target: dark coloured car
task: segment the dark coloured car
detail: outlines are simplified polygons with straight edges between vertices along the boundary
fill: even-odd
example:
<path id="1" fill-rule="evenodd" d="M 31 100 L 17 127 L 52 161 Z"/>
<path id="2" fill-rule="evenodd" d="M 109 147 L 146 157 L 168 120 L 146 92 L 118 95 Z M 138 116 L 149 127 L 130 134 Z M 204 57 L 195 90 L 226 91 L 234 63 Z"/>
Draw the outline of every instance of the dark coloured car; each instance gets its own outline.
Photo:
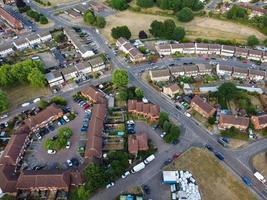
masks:
<path id="1" fill-rule="evenodd" d="M 177 145 L 179 142 L 179 140 L 178 139 L 174 139 L 172 142 L 173 145 Z"/>
<path id="2" fill-rule="evenodd" d="M 209 151 L 213 151 L 213 147 L 211 145 L 207 144 L 205 146 Z"/>
<path id="3" fill-rule="evenodd" d="M 169 165 L 172 161 L 172 159 L 169 158 L 169 160 L 168 158 L 165 162 L 164 160 L 164 165 Z"/>
<path id="4" fill-rule="evenodd" d="M 53 141 L 57 139 L 59 137 L 56 135 L 52 137 L 51 140 Z"/>
<path id="5" fill-rule="evenodd" d="M 54 125 L 50 124 L 48 127 L 48 128 L 50 131 L 54 131 L 55 129 Z"/>
<path id="6" fill-rule="evenodd" d="M 78 159 L 76 158 L 72 158 L 71 161 L 73 165 L 73 166 L 77 166 L 78 167 L 80 163 Z"/>
<path id="7" fill-rule="evenodd" d="M 144 191 L 146 194 L 150 194 L 150 190 L 149 186 L 145 185 L 142 186 L 142 187 Z"/>

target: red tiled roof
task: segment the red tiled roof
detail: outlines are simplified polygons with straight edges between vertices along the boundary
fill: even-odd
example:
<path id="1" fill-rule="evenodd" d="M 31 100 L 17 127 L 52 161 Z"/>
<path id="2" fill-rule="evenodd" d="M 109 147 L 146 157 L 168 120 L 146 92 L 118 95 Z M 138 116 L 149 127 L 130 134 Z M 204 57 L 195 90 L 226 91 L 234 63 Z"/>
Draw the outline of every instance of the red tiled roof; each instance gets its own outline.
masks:
<path id="1" fill-rule="evenodd" d="M 18 174 L 15 173 L 15 166 L 11 165 L 4 165 L 0 164 L 0 188 L 4 193 L 8 192 L 12 193 L 17 191 L 16 186 L 17 181 L 18 177 Z"/>
<path id="2" fill-rule="evenodd" d="M 136 106 L 137 100 L 128 100 L 128 110 L 136 110 Z"/>
<path id="3" fill-rule="evenodd" d="M 128 140 L 128 149 L 129 153 L 133 154 L 137 154 L 138 152 L 138 141 L 135 136 L 136 135 L 129 135 Z"/>
<path id="4" fill-rule="evenodd" d="M 195 95 L 193 99 L 191 100 L 191 104 L 194 103 L 196 105 L 202 110 L 206 113 L 210 113 L 214 111 L 215 113 L 215 108 L 209 104 L 205 102 L 202 98 L 196 95 Z"/>
<path id="5" fill-rule="evenodd" d="M 245 117 L 241 117 L 232 115 L 226 115 L 222 114 L 220 117 L 220 124 L 226 124 L 235 126 L 235 125 L 248 127 L 249 123 L 249 118 Z"/>
<path id="6" fill-rule="evenodd" d="M 101 158 L 102 156 L 102 137 L 94 136 L 90 136 L 88 139 L 86 146 L 85 157 L 86 158 L 94 158 L 92 157 Z"/>
<path id="7" fill-rule="evenodd" d="M 4 19 L 6 21 L 7 21 L 10 26 L 16 29 L 22 29 L 23 27 L 22 23 L 14 17 L 4 9 L 5 8 L 0 7 L 0 17 Z"/>
<path id="8" fill-rule="evenodd" d="M 139 112 L 143 112 L 143 107 L 144 103 L 142 102 L 137 102 L 136 105 L 136 111 Z"/>
<path id="9" fill-rule="evenodd" d="M 148 137 L 146 132 L 142 132 L 138 134 L 136 134 L 136 137 L 138 141 L 138 150 L 141 151 L 145 151 L 149 149 L 148 142 Z"/>
<path id="10" fill-rule="evenodd" d="M 82 90 L 81 91 L 82 95 L 88 98 L 89 96 L 90 100 L 91 100 L 95 102 L 96 103 L 107 103 L 107 101 L 103 93 L 99 91 L 93 86 L 90 86 Z"/>

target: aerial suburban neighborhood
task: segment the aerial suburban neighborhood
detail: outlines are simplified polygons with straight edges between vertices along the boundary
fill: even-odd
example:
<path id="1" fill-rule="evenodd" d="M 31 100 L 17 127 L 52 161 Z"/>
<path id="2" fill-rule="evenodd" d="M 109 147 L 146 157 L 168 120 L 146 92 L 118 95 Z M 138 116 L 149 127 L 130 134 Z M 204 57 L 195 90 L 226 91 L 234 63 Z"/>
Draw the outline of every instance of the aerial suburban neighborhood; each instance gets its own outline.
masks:
<path id="1" fill-rule="evenodd" d="M 267 200 L 267 0 L 261 0 L 117 0 L 0 0 L 0 200 L 9 200 L 181 200 Z"/>

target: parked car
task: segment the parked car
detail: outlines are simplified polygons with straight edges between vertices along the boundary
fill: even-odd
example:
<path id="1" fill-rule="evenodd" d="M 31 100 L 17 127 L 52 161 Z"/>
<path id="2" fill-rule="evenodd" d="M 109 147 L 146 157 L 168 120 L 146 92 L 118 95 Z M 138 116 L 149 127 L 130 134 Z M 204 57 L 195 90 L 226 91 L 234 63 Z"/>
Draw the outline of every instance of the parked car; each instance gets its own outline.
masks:
<path id="1" fill-rule="evenodd" d="M 47 152 L 49 154 L 56 154 L 56 151 L 54 150 L 49 149 Z"/>
<path id="2" fill-rule="evenodd" d="M 142 187 L 144 191 L 146 194 L 150 194 L 150 189 L 147 185 L 143 185 Z"/>
<path id="3" fill-rule="evenodd" d="M 166 134 L 166 132 L 162 132 L 160 135 L 161 138 L 164 138 Z"/>
<path id="4" fill-rule="evenodd" d="M 67 160 L 67 163 L 69 167 L 72 167 L 73 165 L 74 164 L 70 161 L 72 160 Z"/>
<path id="5" fill-rule="evenodd" d="M 26 107 L 30 105 L 30 104 L 31 103 L 28 102 L 24 103 L 20 106 L 25 107 Z"/>
<path id="6" fill-rule="evenodd" d="M 164 161 L 164 165 L 169 165 L 172 161 L 172 159 L 168 158 L 170 159 L 168 159 Z"/>
<path id="7" fill-rule="evenodd" d="M 71 161 L 73 165 L 74 166 L 78 167 L 80 163 L 78 159 L 76 158 L 72 158 Z"/>
<path id="8" fill-rule="evenodd" d="M 65 115 L 63 115 L 63 119 L 68 123 L 70 121 L 68 117 Z"/>
<path id="9" fill-rule="evenodd" d="M 245 184 L 249 186 L 252 186 L 252 183 L 249 177 L 245 176 L 242 176 L 242 179 Z"/>
<path id="10" fill-rule="evenodd" d="M 106 187 L 107 189 L 113 186 L 114 186 L 114 182 L 110 182 Z"/>
<path id="11" fill-rule="evenodd" d="M 187 112 L 185 112 L 185 114 L 189 119 L 191 116 L 191 114 Z"/>
<path id="12" fill-rule="evenodd" d="M 40 101 L 42 99 L 39 98 L 37 98 L 33 100 L 33 103 L 36 103 Z"/>
<path id="13" fill-rule="evenodd" d="M 128 171 L 126 171 L 122 176 L 123 179 L 127 177 L 129 174 L 130 176 L 130 172 Z"/>
<path id="14" fill-rule="evenodd" d="M 70 147 L 70 141 L 67 141 L 66 148 L 67 149 L 71 148 Z"/>
<path id="15" fill-rule="evenodd" d="M 209 151 L 213 151 L 213 147 L 211 145 L 207 144 L 205 146 Z"/>
<path id="16" fill-rule="evenodd" d="M 9 115 L 5 114 L 1 116 L 0 119 L 4 119 L 8 117 L 8 116 Z"/>
<path id="17" fill-rule="evenodd" d="M 173 160 L 174 159 L 178 158 L 181 154 L 182 153 L 177 153 L 179 152 L 175 153 L 173 156 Z"/>

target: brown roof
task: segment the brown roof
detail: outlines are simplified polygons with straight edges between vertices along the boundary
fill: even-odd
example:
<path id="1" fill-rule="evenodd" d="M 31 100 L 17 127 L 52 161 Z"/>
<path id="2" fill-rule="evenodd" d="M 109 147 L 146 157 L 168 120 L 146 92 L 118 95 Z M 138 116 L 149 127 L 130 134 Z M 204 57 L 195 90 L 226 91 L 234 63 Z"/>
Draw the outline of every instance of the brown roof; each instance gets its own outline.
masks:
<path id="1" fill-rule="evenodd" d="M 171 44 L 171 48 L 174 49 L 179 48 L 183 48 L 185 46 L 181 43 L 173 43 L 175 44 Z"/>
<path id="2" fill-rule="evenodd" d="M 75 170 L 70 172 L 71 185 L 75 185 L 76 186 L 80 185 L 84 183 L 84 177 L 82 173 L 83 172 L 79 170 Z"/>
<path id="3" fill-rule="evenodd" d="M 184 48 L 195 48 L 195 43 L 185 43 L 183 44 Z"/>
<path id="4" fill-rule="evenodd" d="M 163 50 L 170 50 L 171 49 L 171 45 L 169 44 L 165 44 L 167 43 L 163 44 L 158 44 L 157 47 L 158 49 Z"/>
<path id="5" fill-rule="evenodd" d="M 25 124 L 31 128 L 36 127 L 34 126 L 38 125 L 52 117 L 60 114 L 64 112 L 59 108 L 59 107 L 54 104 L 52 104 L 40 112 L 36 115 L 29 118 L 25 120 Z"/>
<path id="6" fill-rule="evenodd" d="M 102 134 L 103 128 L 104 128 L 103 123 L 104 123 L 103 120 L 95 117 L 92 117 L 89 123 L 88 133 L 88 137 L 95 136 L 99 136 L 99 138 Z"/>
<path id="7" fill-rule="evenodd" d="M 89 96 L 91 100 L 97 103 L 107 103 L 107 102 L 103 93 L 99 91 L 93 86 L 88 86 L 88 87 L 81 90 L 81 93 L 86 96 Z"/>
<path id="8" fill-rule="evenodd" d="M 96 104 L 93 106 L 92 113 L 92 118 L 97 118 L 103 120 L 105 119 L 106 111 L 106 106 L 102 104 Z"/>
<path id="9" fill-rule="evenodd" d="M 219 65 L 219 70 L 228 71 L 232 72 L 233 71 L 233 67 L 232 66 L 224 65 Z"/>
<path id="10" fill-rule="evenodd" d="M 160 111 L 160 109 L 159 105 L 150 104 L 150 115 L 154 116 L 158 116 Z"/>
<path id="11" fill-rule="evenodd" d="M 136 48 L 132 48 L 129 52 L 130 56 L 134 58 L 139 57 L 137 56 L 142 56 L 143 54 Z"/>
<path id="12" fill-rule="evenodd" d="M 7 21 L 10 26 L 16 29 L 22 29 L 23 27 L 22 23 L 13 16 L 3 8 L 1 6 L 0 9 L 0 17 L 4 19 L 6 21 Z"/>
<path id="13" fill-rule="evenodd" d="M 171 74 L 173 74 L 179 72 L 177 73 L 182 72 L 184 72 L 184 66 L 174 66 L 176 67 L 171 67 L 170 70 Z"/>
<path id="14" fill-rule="evenodd" d="M 163 69 L 159 70 L 151 70 L 151 73 L 153 77 L 157 77 L 170 76 L 170 74 L 169 69 Z"/>
<path id="15" fill-rule="evenodd" d="M 266 124 L 267 122 L 267 114 L 259 116 L 258 115 L 259 125 Z"/>
<path id="16" fill-rule="evenodd" d="M 209 49 L 221 49 L 222 46 L 218 44 L 209 44 Z"/>
<path id="17" fill-rule="evenodd" d="M 145 104 L 143 102 L 143 113 L 148 114 L 150 113 L 150 104 L 149 103 Z"/>
<path id="18" fill-rule="evenodd" d="M 174 92 L 178 90 L 179 90 L 179 86 L 175 83 L 169 86 L 169 87 L 172 92 Z"/>
<path id="19" fill-rule="evenodd" d="M 149 149 L 148 144 L 148 137 L 146 132 L 142 132 L 137 134 L 136 133 L 136 137 L 138 141 L 138 150 L 141 151 L 145 151 Z"/>
<path id="20" fill-rule="evenodd" d="M 142 112 L 143 111 L 143 107 L 144 103 L 142 102 L 137 102 L 136 105 L 136 111 L 138 112 Z"/>
<path id="21" fill-rule="evenodd" d="M 129 135 L 128 138 L 128 149 L 129 153 L 133 154 L 137 154 L 138 152 L 138 140 L 137 140 L 135 135 Z"/>
<path id="22" fill-rule="evenodd" d="M 259 70 L 249 69 L 249 75 L 263 76 L 265 77 L 265 71 Z"/>
<path id="23" fill-rule="evenodd" d="M 258 50 L 254 50 L 250 49 L 249 51 L 249 55 L 256 55 L 261 56 L 262 55 L 262 51 Z"/>
<path id="24" fill-rule="evenodd" d="M 220 117 L 220 124 L 229 124 L 235 126 L 233 125 L 248 126 L 249 124 L 249 118 L 245 117 L 241 117 L 232 115 L 226 115 L 222 114 Z"/>
<path id="25" fill-rule="evenodd" d="M 235 47 L 234 46 L 224 45 L 222 47 L 223 50 L 234 51 L 235 49 Z"/>
<path id="26" fill-rule="evenodd" d="M 248 53 L 248 49 L 244 48 L 236 47 L 236 53 L 246 53 L 247 54 Z"/>
<path id="27" fill-rule="evenodd" d="M 185 72 L 191 72 L 198 71 L 198 67 L 195 65 L 186 65 L 188 66 L 184 66 Z"/>
<path id="28" fill-rule="evenodd" d="M 70 173 L 66 171 L 65 172 L 55 171 L 42 170 L 38 171 L 29 170 L 25 171 L 22 171 L 19 177 L 17 184 L 17 189 L 28 190 L 36 190 L 46 188 L 53 188 L 64 189 L 68 191 L 70 184 Z"/>
<path id="29" fill-rule="evenodd" d="M 118 40 L 118 44 L 119 42 L 121 46 L 122 45 L 128 41 L 124 38 L 122 37 L 121 36 Z"/>
<path id="30" fill-rule="evenodd" d="M 16 189 L 16 185 L 18 177 L 18 174 L 15 173 L 15 166 L 11 165 L 4 165 L 0 164 L 0 188 L 4 193 L 8 192 L 12 193 L 17 191 Z"/>
<path id="31" fill-rule="evenodd" d="M 208 64 L 199 64 L 197 65 L 200 72 L 201 72 L 201 71 L 212 70 L 212 66 Z"/>
<path id="32" fill-rule="evenodd" d="M 137 100 L 128 100 L 128 110 L 135 110 L 136 108 L 136 106 Z"/>
<path id="33" fill-rule="evenodd" d="M 248 69 L 246 68 L 238 67 L 234 67 L 233 69 L 234 71 L 232 72 L 237 73 L 241 73 L 248 74 Z"/>
<path id="34" fill-rule="evenodd" d="M 205 43 L 197 43 L 197 48 L 207 48 L 208 49 L 209 48 L 209 44 Z"/>
<path id="35" fill-rule="evenodd" d="M 102 156 L 102 137 L 94 136 L 90 136 L 90 139 L 89 137 L 86 145 L 85 158 L 94 158 L 92 157 L 101 158 Z"/>
<path id="36" fill-rule="evenodd" d="M 205 112 L 208 113 L 212 112 L 215 108 L 206 102 L 200 97 L 196 95 L 195 95 L 193 99 L 192 98 L 191 103 L 194 103 L 195 104 Z"/>

